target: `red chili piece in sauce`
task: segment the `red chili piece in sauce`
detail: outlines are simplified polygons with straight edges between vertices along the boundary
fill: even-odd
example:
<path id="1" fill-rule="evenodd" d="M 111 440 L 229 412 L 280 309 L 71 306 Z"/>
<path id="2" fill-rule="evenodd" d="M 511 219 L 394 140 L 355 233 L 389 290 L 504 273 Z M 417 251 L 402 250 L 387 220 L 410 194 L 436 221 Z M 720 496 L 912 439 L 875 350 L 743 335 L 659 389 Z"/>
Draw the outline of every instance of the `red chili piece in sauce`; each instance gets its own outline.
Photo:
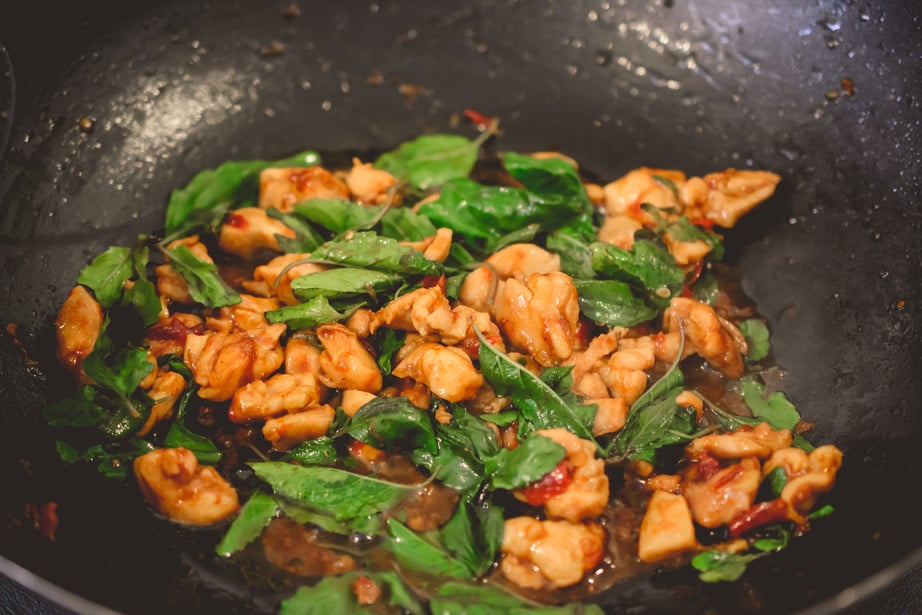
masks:
<path id="1" fill-rule="evenodd" d="M 527 503 L 533 506 L 537 506 L 542 505 L 553 497 L 562 493 L 566 490 L 572 481 L 573 475 L 573 470 L 571 465 L 566 458 L 559 463 L 549 472 L 539 480 L 526 486 L 522 491 L 524 497 Z"/>
<path id="2" fill-rule="evenodd" d="M 728 525 L 728 530 L 731 536 L 735 538 L 740 536 L 751 530 L 760 526 L 784 520 L 787 518 L 787 503 L 783 500 L 779 498 L 756 504 L 734 518 Z"/>

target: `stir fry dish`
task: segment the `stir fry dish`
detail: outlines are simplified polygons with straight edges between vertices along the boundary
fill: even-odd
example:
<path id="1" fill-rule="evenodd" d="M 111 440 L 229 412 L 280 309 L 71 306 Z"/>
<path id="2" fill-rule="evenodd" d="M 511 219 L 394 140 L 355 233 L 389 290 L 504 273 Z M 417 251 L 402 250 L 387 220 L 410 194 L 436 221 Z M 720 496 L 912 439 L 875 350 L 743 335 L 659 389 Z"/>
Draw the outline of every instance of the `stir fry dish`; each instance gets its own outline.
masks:
<path id="1" fill-rule="evenodd" d="M 733 581 L 754 561 L 780 549 L 832 509 L 821 500 L 832 488 L 843 457 L 834 445 L 814 446 L 806 437 L 812 427 L 779 389 L 781 369 L 772 364 L 768 328 L 724 264 L 721 233 L 773 193 L 780 176 L 763 171 L 729 169 L 694 178 L 673 170 L 639 168 L 603 186 L 559 152 L 495 153 L 489 130 L 476 139 L 444 134 L 425 135 L 381 155 L 328 168 L 314 151 L 277 161 L 232 161 L 202 172 L 170 196 L 163 229 L 102 253 L 83 269 L 56 317 L 57 357 L 78 383 L 73 392 L 45 409 L 64 462 L 92 463 L 107 477 L 133 482 L 154 516 L 214 530 L 214 559 L 222 565 L 261 566 L 277 577 L 281 612 L 374 610 L 380 612 L 601 612 L 593 597 L 630 577 L 692 565 L 702 582 Z"/>

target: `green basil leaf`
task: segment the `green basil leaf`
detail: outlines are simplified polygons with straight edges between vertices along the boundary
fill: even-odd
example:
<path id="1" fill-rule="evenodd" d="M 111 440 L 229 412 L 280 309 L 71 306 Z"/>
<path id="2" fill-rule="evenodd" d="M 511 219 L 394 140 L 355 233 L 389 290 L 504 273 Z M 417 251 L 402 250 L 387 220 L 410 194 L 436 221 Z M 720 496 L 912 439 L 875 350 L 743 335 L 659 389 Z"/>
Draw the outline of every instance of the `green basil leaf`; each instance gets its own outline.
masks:
<path id="1" fill-rule="evenodd" d="M 249 464 L 259 478 L 267 482 L 276 493 L 312 508 L 328 513 L 340 521 L 368 516 L 389 509 L 419 486 L 397 484 L 360 475 L 339 469 L 320 466 L 302 466 L 281 462 L 256 462 Z"/>
<path id="2" fill-rule="evenodd" d="M 491 478 L 491 486 L 495 489 L 514 490 L 535 482 L 539 480 L 554 469 L 566 456 L 566 450 L 560 445 L 548 438 L 537 434 L 533 434 L 524 440 L 514 450 L 501 449 L 495 461 L 496 469 L 492 473 L 488 472 Z"/>
<path id="3" fill-rule="evenodd" d="M 698 241 L 702 241 L 706 243 L 711 247 L 710 258 L 717 260 L 722 260 L 724 253 L 724 248 L 721 238 L 715 233 L 703 229 L 691 223 L 687 217 L 681 216 L 673 221 L 667 226 L 666 231 L 670 236 L 679 241 L 691 242 Z"/>
<path id="4" fill-rule="evenodd" d="M 165 445 L 169 447 L 182 447 L 191 451 L 200 463 L 207 464 L 217 463 L 221 457 L 221 453 L 211 438 L 193 432 L 186 425 L 186 414 L 189 403 L 197 387 L 192 378 L 191 373 L 183 373 L 189 370 L 180 363 L 184 371 L 176 370 L 187 379 L 187 386 L 177 404 L 176 414 L 164 441 Z M 176 361 L 170 361 L 171 367 L 176 367 Z"/>
<path id="5" fill-rule="evenodd" d="M 325 296 L 317 295 L 300 304 L 284 306 L 278 309 L 265 312 L 266 319 L 271 323 L 285 323 L 290 330 L 296 330 L 316 327 L 325 323 L 341 321 L 346 316 L 333 308 Z"/>
<path id="6" fill-rule="evenodd" d="M 813 520 L 829 516 L 835 512 L 834 506 L 827 504 L 815 510 L 808 515 L 807 516 L 808 519 Z"/>
<path id="7" fill-rule="evenodd" d="M 590 201 L 577 171 L 570 163 L 558 157 L 540 158 L 514 152 L 506 152 L 501 155 L 504 166 L 511 176 L 530 192 L 548 200 L 558 199 L 571 201 L 582 211 L 591 213 L 592 205 Z"/>
<path id="8" fill-rule="evenodd" d="M 293 294 L 303 301 L 307 301 L 319 295 L 325 295 L 328 299 L 353 297 L 357 295 L 373 295 L 398 288 L 403 281 L 403 277 L 399 274 L 378 272 L 366 269 L 352 268 L 337 268 L 308 274 L 295 278 L 291 283 Z"/>
<path id="9" fill-rule="evenodd" d="M 695 283 L 693 291 L 694 297 L 698 301 L 712 306 L 715 305 L 719 295 L 719 288 L 716 276 L 709 271 L 705 270 Z"/>
<path id="10" fill-rule="evenodd" d="M 265 169 L 273 167 L 310 167 L 320 164 L 320 158 L 315 152 L 306 151 L 286 159 L 274 161 L 255 160 L 251 161 L 228 161 L 213 169 L 209 169 L 199 172 L 184 188 L 173 190 L 167 207 L 165 225 L 167 234 L 173 234 L 194 214 L 207 211 L 230 201 L 247 199 L 254 200 L 258 192 L 258 176 Z"/>
<path id="11" fill-rule="evenodd" d="M 778 551 L 787 547 L 792 533 L 781 525 L 776 525 L 761 530 L 762 536 L 752 542 L 752 546 L 759 551 L 764 552 L 769 552 Z"/>
<path id="12" fill-rule="evenodd" d="M 280 221 L 295 232 L 296 236 L 292 238 L 279 234 L 274 234 L 279 246 L 285 253 L 310 253 L 325 241 L 310 225 L 297 215 L 283 213 L 275 208 L 267 208 L 266 212 L 269 217 Z"/>
<path id="13" fill-rule="evenodd" d="M 597 323 L 611 327 L 619 326 L 628 327 L 652 320 L 659 312 L 650 307 L 641 299 L 635 296 L 628 284 L 612 280 L 574 280 L 578 295 L 581 314 L 587 318 Z"/>
<path id="14" fill-rule="evenodd" d="M 587 244 L 571 234 L 558 230 L 548 234 L 546 241 L 546 248 L 560 256 L 560 265 L 563 272 L 578 280 L 588 280 L 594 278 L 596 274 L 592 266 L 592 252 Z"/>
<path id="15" fill-rule="evenodd" d="M 765 555 L 765 553 L 748 554 L 744 553 L 736 554 L 716 549 L 712 549 L 697 554 L 692 560 L 692 566 L 700 572 L 699 577 L 702 581 L 710 583 L 717 582 L 732 582 L 738 580 L 744 573 L 749 563 Z"/>
<path id="16" fill-rule="evenodd" d="M 110 247 L 96 258 L 80 272 L 76 282 L 92 289 L 97 301 L 105 308 L 109 308 L 117 302 L 122 295 L 124 285 L 133 275 L 133 258 L 132 249 L 127 247 Z"/>
<path id="17" fill-rule="evenodd" d="M 488 500 L 479 505 L 461 501 L 453 516 L 439 531 L 441 541 L 450 555 L 465 565 L 473 576 L 478 577 L 486 573 L 493 564 L 502 541 L 504 526 L 503 509 Z"/>
<path id="18" fill-rule="evenodd" d="M 126 442 L 117 444 L 95 444 L 82 448 L 69 442 L 59 440 L 55 442 L 57 451 L 62 461 L 69 464 L 84 462 L 95 462 L 97 471 L 108 478 L 125 479 L 128 475 L 133 459 L 148 452 L 152 451 L 155 447 L 147 441 L 140 438 L 130 438 Z"/>
<path id="19" fill-rule="evenodd" d="M 782 392 L 778 391 L 767 397 L 764 394 L 764 385 L 756 380 L 753 376 L 743 377 L 741 390 L 744 401 L 753 413 L 754 417 L 769 423 L 775 429 L 793 429 L 801 419 L 800 414 Z"/>
<path id="20" fill-rule="evenodd" d="M 392 398 L 376 397 L 359 408 L 352 417 L 351 423 L 333 437 L 348 434 L 359 441 L 387 451 L 420 449 L 435 454 L 438 448 L 429 413 L 416 407 L 406 397 L 396 397 Z"/>
<path id="21" fill-rule="evenodd" d="M 471 171 L 478 157 L 481 140 L 472 141 L 460 135 L 435 134 L 422 136 L 402 144 L 394 150 L 381 155 L 375 162 L 375 166 L 389 172 L 399 179 L 407 181 L 412 185 L 423 190 L 438 186 L 451 179 L 466 177 Z"/>
<path id="22" fill-rule="evenodd" d="M 391 374 L 394 353 L 402 347 L 406 336 L 406 332 L 386 327 L 382 327 L 375 335 L 375 347 L 378 351 L 376 360 L 382 373 L 386 376 Z"/>
<path id="23" fill-rule="evenodd" d="M 783 466 L 778 466 L 771 471 L 763 480 L 763 484 L 767 484 L 771 495 L 774 499 L 780 497 L 782 492 L 788 481 L 787 474 Z"/>
<path id="24" fill-rule="evenodd" d="M 190 294 L 195 301 L 211 308 L 223 307 L 239 303 L 241 298 L 221 277 L 217 267 L 213 264 L 200 259 L 183 243 L 166 250 L 172 268 L 182 275 L 188 286 Z"/>
<path id="25" fill-rule="evenodd" d="M 481 419 L 486 422 L 492 423 L 500 427 L 507 427 L 521 419 L 519 413 L 514 411 L 502 411 L 497 413 L 491 413 L 480 415 Z"/>
<path id="26" fill-rule="evenodd" d="M 322 437 L 313 439 L 302 442 L 287 451 L 285 455 L 282 457 L 282 461 L 295 462 L 307 465 L 333 465 L 337 464 L 338 454 L 332 437 L 326 436 Z"/>
<path id="27" fill-rule="evenodd" d="M 282 601 L 279 615 L 327 615 L 345 613 L 362 615 L 373 612 L 361 606 L 355 598 L 350 585 L 360 575 L 367 577 L 376 583 L 382 590 L 388 604 L 412 615 L 424 615 L 425 610 L 396 573 L 390 572 L 364 572 L 349 572 L 342 576 L 325 577 L 312 586 L 303 586 L 291 597 Z"/>
<path id="28" fill-rule="evenodd" d="M 279 507 L 276 501 L 272 496 L 258 492 L 253 494 L 239 512 L 216 548 L 216 554 L 223 556 L 229 556 L 243 549 L 251 542 L 260 536 L 263 530 L 279 512 Z"/>
<path id="29" fill-rule="evenodd" d="M 390 539 L 384 546 L 388 550 L 393 553 L 398 563 L 402 567 L 434 575 L 461 578 L 469 578 L 473 576 L 470 570 L 464 564 L 452 557 L 442 549 L 423 539 L 403 524 L 394 518 L 388 518 L 387 523 L 388 535 Z"/>
<path id="30" fill-rule="evenodd" d="M 413 242 L 423 240 L 436 234 L 437 228 L 427 217 L 420 214 L 407 207 L 396 207 L 388 209 L 381 219 L 381 234 L 401 241 L 409 241 Z"/>
<path id="31" fill-rule="evenodd" d="M 366 227 L 371 222 L 379 218 L 384 210 L 385 206 L 365 206 L 349 201 L 337 199 L 312 199 L 295 205 L 294 210 L 296 214 L 337 234 Z"/>
<path id="32" fill-rule="evenodd" d="M 150 326 L 156 323 L 159 319 L 160 314 L 162 310 L 162 304 L 153 283 L 145 279 L 140 279 L 135 281 L 130 288 L 126 288 L 123 295 L 123 299 L 126 304 L 134 306 L 141 316 L 145 326 Z"/>
<path id="33" fill-rule="evenodd" d="M 550 606 L 534 603 L 513 595 L 496 585 L 466 583 L 454 581 L 448 581 L 440 584 L 436 593 L 430 601 L 430 612 L 442 615 L 492 615 L 499 613 L 506 615 L 603 615 L 604 611 L 597 605 L 590 605 L 579 603 L 571 603 L 559 606 Z"/>
<path id="34" fill-rule="evenodd" d="M 565 427 L 579 437 L 594 443 L 598 446 L 592 434 L 591 427 L 594 416 L 594 409 L 566 399 L 540 379 L 536 377 L 523 366 L 495 348 L 476 330 L 480 343 L 480 365 L 484 377 L 498 395 L 510 397 L 517 408 L 521 411 L 523 418 L 532 424 L 535 429 Z"/>
<path id="35" fill-rule="evenodd" d="M 639 284 L 649 290 L 651 301 L 658 305 L 667 305 L 670 297 L 678 296 L 684 285 L 684 273 L 669 253 L 648 240 L 637 239 L 629 251 L 605 242 L 594 242 L 590 247 L 593 259 L 593 270 L 609 278 Z M 663 293 L 662 289 L 669 290 L 668 294 Z"/>
<path id="36" fill-rule="evenodd" d="M 445 271 L 442 264 L 428 259 L 416 249 L 399 243 L 396 239 L 381 236 L 373 232 L 358 232 L 337 240 L 328 242 L 313 251 L 311 258 L 316 261 L 345 266 L 406 275 L 440 275 Z"/>
<path id="37" fill-rule="evenodd" d="M 747 341 L 748 349 L 745 359 L 751 362 L 757 362 L 766 357 L 768 354 L 770 346 L 769 341 L 769 331 L 764 321 L 754 319 L 750 319 L 740 323 L 739 328 Z"/>

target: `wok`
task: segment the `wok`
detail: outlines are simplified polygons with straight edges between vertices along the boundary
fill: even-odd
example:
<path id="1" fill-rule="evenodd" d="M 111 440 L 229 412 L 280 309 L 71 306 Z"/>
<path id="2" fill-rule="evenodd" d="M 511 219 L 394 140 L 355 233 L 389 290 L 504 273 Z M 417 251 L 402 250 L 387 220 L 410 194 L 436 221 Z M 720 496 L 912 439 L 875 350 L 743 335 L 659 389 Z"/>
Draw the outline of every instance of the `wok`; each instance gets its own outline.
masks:
<path id="1" fill-rule="evenodd" d="M 281 597 L 270 589 L 252 590 L 209 550 L 217 534 L 181 528 L 152 518 L 133 487 L 104 481 L 91 469 L 61 465 L 39 409 L 65 387 L 53 357 L 53 317 L 80 270 L 93 255 L 160 226 L 167 195 L 199 170 L 229 159 L 274 158 L 308 147 L 330 152 L 383 150 L 426 131 L 452 131 L 452 119 L 467 107 L 502 119 L 502 149 L 563 151 L 606 180 L 644 164 L 699 174 L 732 166 L 772 169 L 784 177 L 775 196 L 728 234 L 729 258 L 772 329 L 774 357 L 785 368 L 784 389 L 806 418 L 816 422 L 813 441 L 837 443 L 847 459 L 830 500 L 837 512 L 778 555 L 757 561 L 738 584 L 702 585 L 689 570 L 665 573 L 617 587 L 599 598 L 612 613 L 835 612 L 893 582 L 922 558 L 917 488 L 922 468 L 922 348 L 918 314 L 922 304 L 920 172 L 920 5 L 895 0 L 869 3 L 832 0 L 729 3 L 717 0 L 432 3 L 420 1 L 308 2 L 98 0 L 79 3 L 8 3 L 0 16 L 0 40 L 10 52 L 16 77 L 15 119 L 0 176 L 0 245 L 3 323 L 19 323 L 2 337 L 0 443 L 7 528 L 0 535 L 3 573 L 73 611 L 178 611 L 272 612 Z M 60 523 L 53 543 L 20 524 L 25 503 L 58 502 Z"/>

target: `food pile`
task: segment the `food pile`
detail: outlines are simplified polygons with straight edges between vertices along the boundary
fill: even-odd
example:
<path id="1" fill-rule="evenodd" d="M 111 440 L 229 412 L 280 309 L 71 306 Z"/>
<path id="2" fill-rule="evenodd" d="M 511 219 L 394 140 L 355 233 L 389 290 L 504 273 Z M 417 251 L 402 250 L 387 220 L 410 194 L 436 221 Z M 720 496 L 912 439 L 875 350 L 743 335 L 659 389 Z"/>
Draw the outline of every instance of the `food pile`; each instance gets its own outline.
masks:
<path id="1" fill-rule="evenodd" d="M 831 509 L 816 504 L 832 487 L 843 456 L 833 445 L 814 447 L 803 435 L 811 427 L 779 390 L 765 323 L 729 286 L 720 263 L 724 230 L 772 194 L 780 178 L 772 172 L 729 170 L 698 177 L 643 167 L 603 186 L 585 179 L 574 160 L 554 152 L 485 154 L 486 132 L 474 141 L 459 135 L 424 135 L 366 163 L 355 157 L 349 169 L 326 168 L 312 151 L 281 161 L 230 162 L 200 173 L 170 197 L 163 232 L 105 251 L 83 270 L 57 316 L 58 356 L 80 385 L 72 395 L 47 407 L 47 419 L 61 432 L 57 450 L 66 462 L 92 462 L 107 476 L 134 480 L 150 508 L 178 523 L 223 528 L 215 553 L 226 558 L 262 557 L 292 583 L 281 610 L 295 612 L 326 599 L 346 610 L 369 604 L 415 612 L 463 612 L 468 604 L 503 610 L 550 604 L 567 613 L 629 575 L 692 562 L 704 581 L 735 580 L 749 562 L 779 549 Z"/>

